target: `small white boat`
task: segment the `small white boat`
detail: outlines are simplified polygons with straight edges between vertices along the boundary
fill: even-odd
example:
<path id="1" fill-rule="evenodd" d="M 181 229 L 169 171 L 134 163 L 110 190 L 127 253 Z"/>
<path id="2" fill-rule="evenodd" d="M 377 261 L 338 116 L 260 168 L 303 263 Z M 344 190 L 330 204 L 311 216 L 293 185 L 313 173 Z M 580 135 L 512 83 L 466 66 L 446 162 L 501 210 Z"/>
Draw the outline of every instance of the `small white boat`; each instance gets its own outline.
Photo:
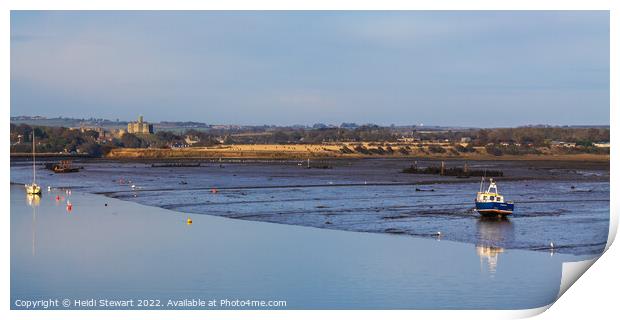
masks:
<path id="1" fill-rule="evenodd" d="M 34 130 L 33 128 L 32 137 L 32 144 L 33 166 L 33 181 L 31 184 L 27 184 L 25 185 L 26 191 L 27 194 L 32 195 L 38 195 L 42 194 L 40 186 L 36 184 L 36 168 L 35 147 L 35 135 Z"/>

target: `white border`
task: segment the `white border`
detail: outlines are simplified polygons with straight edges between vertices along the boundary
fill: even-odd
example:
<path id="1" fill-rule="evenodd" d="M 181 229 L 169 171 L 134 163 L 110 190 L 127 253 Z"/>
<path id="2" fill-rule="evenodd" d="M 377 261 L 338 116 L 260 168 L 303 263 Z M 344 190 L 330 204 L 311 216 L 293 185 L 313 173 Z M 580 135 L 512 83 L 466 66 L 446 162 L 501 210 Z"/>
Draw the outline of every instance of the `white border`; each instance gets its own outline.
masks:
<path id="1" fill-rule="evenodd" d="M 305 2 L 278 0 L 238 0 L 213 2 L 194 0 L 165 1 L 161 0 L 141 1 L 114 0 L 102 1 L 59 0 L 49 1 L 22 0 L 18 1 L 3 1 L 1 5 L 0 26 L 2 76 L 0 80 L 0 103 L 5 115 L 1 124 L 6 137 L 9 131 L 8 125 L 10 100 L 9 96 L 10 74 L 10 10 L 192 10 L 280 10 L 284 9 L 325 10 L 395 10 L 399 9 L 422 10 L 611 10 L 611 75 L 610 90 L 611 96 L 610 117 L 611 123 L 617 123 L 618 93 L 619 89 L 617 79 L 620 71 L 617 62 L 618 52 L 619 18 L 620 2 L 611 0 L 505 0 L 501 1 L 491 0 L 396 1 L 392 0 L 373 1 L 363 0 L 347 0 L 341 1 L 317 0 Z M 545 311 L 547 307 L 527 310 L 509 311 L 128 311 L 9 311 L 10 291 L 10 267 L 8 259 L 3 259 L 0 269 L 6 284 L 0 295 L 0 301 L 4 302 L 2 310 L 2 319 L 30 319 L 34 318 L 57 319 L 81 319 L 86 317 L 96 319 L 106 319 L 110 317 L 166 319 L 171 317 L 185 319 L 210 316 L 225 319 L 237 318 L 241 316 L 259 319 L 287 319 L 293 317 L 303 319 L 353 317 L 363 319 L 388 316 L 397 319 L 408 319 L 414 316 L 439 318 L 480 319 L 512 318 L 529 317 Z M 597 273 L 584 275 L 592 282 L 581 281 L 574 287 L 586 287 L 582 291 L 570 290 L 550 311 L 543 314 L 543 318 L 582 315 L 593 313 L 603 315 L 615 313 L 616 302 L 618 279 L 615 272 L 620 264 L 617 249 L 612 248 L 591 268 Z M 610 205 L 611 213 L 608 249 L 615 237 L 618 221 L 618 200 L 612 196 Z M 10 257 L 10 227 L 8 210 L 4 210 L 5 218 L 2 228 L 3 257 Z M 618 159 L 618 148 L 611 148 L 611 195 L 619 177 L 615 173 L 613 159 Z M 2 186 L 3 195 L 9 194 L 10 173 L 6 169 L 2 173 L 5 182 Z M 611 139 L 614 146 L 618 136 L 617 131 L 612 125 Z M 0 139 L 3 150 L 9 150 L 8 139 Z M 5 168 L 9 168 L 8 153 L 2 160 Z M 5 209 L 10 202 L 5 198 Z M 597 307 L 597 310 L 588 310 L 588 307 Z"/>

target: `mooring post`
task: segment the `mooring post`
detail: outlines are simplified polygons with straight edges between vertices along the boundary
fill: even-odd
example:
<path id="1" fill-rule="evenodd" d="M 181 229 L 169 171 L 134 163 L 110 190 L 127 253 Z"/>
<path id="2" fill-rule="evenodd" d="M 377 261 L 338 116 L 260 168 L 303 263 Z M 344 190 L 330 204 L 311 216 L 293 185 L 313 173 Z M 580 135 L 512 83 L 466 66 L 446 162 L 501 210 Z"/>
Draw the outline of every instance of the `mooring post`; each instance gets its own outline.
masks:
<path id="1" fill-rule="evenodd" d="M 441 161 L 441 168 L 440 175 L 444 175 L 445 173 L 445 162 L 443 161 Z"/>

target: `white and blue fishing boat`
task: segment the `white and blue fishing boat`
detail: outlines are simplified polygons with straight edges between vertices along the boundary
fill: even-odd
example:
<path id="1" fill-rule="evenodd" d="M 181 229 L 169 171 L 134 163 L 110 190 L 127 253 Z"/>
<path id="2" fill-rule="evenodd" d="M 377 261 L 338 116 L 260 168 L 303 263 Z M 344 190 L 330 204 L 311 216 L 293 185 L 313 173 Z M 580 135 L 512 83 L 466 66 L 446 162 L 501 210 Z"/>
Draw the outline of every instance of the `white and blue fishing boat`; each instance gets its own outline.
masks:
<path id="1" fill-rule="evenodd" d="M 480 187 L 480 192 L 478 192 L 475 202 L 476 207 L 476 211 L 485 216 L 504 216 L 512 214 L 514 209 L 514 203 L 511 201 L 505 201 L 504 197 L 499 193 L 496 184 L 491 177 L 487 191 L 483 191 L 484 187 L 484 178 L 483 176 Z"/>

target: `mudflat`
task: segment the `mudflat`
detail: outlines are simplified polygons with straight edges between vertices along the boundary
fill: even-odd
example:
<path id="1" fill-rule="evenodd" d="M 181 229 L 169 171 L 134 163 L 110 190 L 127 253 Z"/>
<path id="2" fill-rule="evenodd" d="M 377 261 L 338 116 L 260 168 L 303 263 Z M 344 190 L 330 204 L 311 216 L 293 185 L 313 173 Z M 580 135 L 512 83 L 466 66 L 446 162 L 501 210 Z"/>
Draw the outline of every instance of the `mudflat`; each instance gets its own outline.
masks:
<path id="1" fill-rule="evenodd" d="M 609 228 L 609 164 L 605 162 L 543 161 L 466 161 L 471 170 L 499 170 L 504 176 L 496 178 L 500 191 L 507 199 L 515 202 L 515 212 L 509 219 L 497 223 L 483 219 L 473 210 L 475 193 L 480 189 L 480 177 L 463 178 L 425 174 L 409 174 L 401 172 L 415 161 L 419 167 L 438 165 L 440 161 L 430 160 L 384 158 L 380 159 L 331 159 L 311 160 L 309 169 L 306 161 L 262 159 L 186 159 L 187 166 L 162 166 L 171 159 L 82 160 L 74 164 L 85 168 L 78 173 L 58 174 L 42 170 L 37 177 L 43 186 L 68 187 L 183 213 L 207 214 L 237 219 L 306 226 L 318 228 L 435 238 L 439 231 L 442 239 L 476 244 L 483 242 L 495 247 L 535 250 L 551 250 L 550 242 L 554 243 L 553 251 L 579 255 L 601 253 L 605 245 Z M 11 182 L 27 183 L 32 176 L 29 161 L 17 160 L 11 164 Z M 446 167 L 464 166 L 464 160 L 445 160 Z"/>

